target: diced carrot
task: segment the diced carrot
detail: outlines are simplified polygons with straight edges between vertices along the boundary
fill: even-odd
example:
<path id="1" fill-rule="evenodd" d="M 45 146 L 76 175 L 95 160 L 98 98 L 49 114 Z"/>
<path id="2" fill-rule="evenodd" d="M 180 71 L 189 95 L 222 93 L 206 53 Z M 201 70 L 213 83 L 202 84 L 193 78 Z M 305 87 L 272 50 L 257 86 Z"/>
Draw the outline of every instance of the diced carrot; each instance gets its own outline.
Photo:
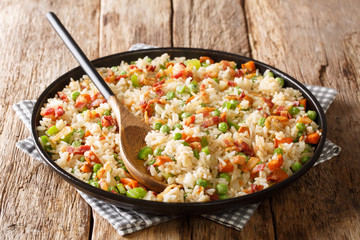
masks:
<path id="1" fill-rule="evenodd" d="M 250 134 L 249 128 L 247 127 L 240 127 L 238 131 L 240 133 L 244 133 L 246 131 Z"/>
<path id="2" fill-rule="evenodd" d="M 93 168 L 92 168 L 91 164 L 85 163 L 80 169 L 81 171 L 85 173 L 88 173 L 92 172 Z"/>
<path id="3" fill-rule="evenodd" d="M 274 140 L 275 148 L 277 148 L 280 144 L 284 143 L 288 143 L 289 144 L 293 142 L 293 139 L 289 137 L 286 138 L 278 139 L 275 138 Z"/>
<path id="4" fill-rule="evenodd" d="M 187 104 L 196 97 L 194 96 L 189 97 L 186 101 L 186 105 Z"/>
<path id="5" fill-rule="evenodd" d="M 249 62 L 244 63 L 246 64 L 242 64 L 242 69 L 246 71 L 248 73 L 253 73 L 257 70 L 256 69 L 255 65 L 253 61 L 249 61 Z"/>
<path id="6" fill-rule="evenodd" d="M 88 151 L 84 153 L 85 160 L 89 163 L 93 162 L 101 164 L 100 160 L 99 159 L 95 154 L 95 153 L 91 151 Z"/>
<path id="7" fill-rule="evenodd" d="M 313 144 L 317 144 L 319 142 L 320 136 L 318 132 L 313 132 L 315 133 L 308 134 L 305 140 L 306 143 Z"/>
<path id="8" fill-rule="evenodd" d="M 238 155 L 234 156 L 233 162 L 234 164 L 238 164 L 242 166 L 244 166 L 246 163 L 246 157 L 241 155 Z"/>
<path id="9" fill-rule="evenodd" d="M 219 172 L 224 173 L 224 172 L 228 173 L 233 171 L 234 170 L 234 166 L 233 165 L 230 161 L 230 160 L 227 159 L 223 161 L 226 163 L 224 164 L 220 162 L 218 165 Z"/>
<path id="10" fill-rule="evenodd" d="M 101 176 L 103 176 L 105 172 L 105 168 L 102 167 L 102 168 L 98 170 L 96 174 L 96 178 L 99 179 L 103 177 Z"/>
<path id="11" fill-rule="evenodd" d="M 121 181 L 121 183 L 125 185 L 131 187 L 129 188 L 134 188 L 138 187 L 138 182 L 136 180 L 129 178 L 122 178 Z"/>
<path id="12" fill-rule="evenodd" d="M 194 137 L 186 135 L 186 133 L 182 133 L 182 135 L 181 139 L 188 143 L 196 142 L 200 142 L 201 138 L 200 140 L 200 137 Z"/>
<path id="13" fill-rule="evenodd" d="M 100 188 L 106 191 L 108 190 L 108 185 L 106 181 L 99 181 Z"/>
<path id="14" fill-rule="evenodd" d="M 279 168 L 281 167 L 283 163 L 283 159 L 282 154 L 277 154 L 274 159 L 272 159 L 268 164 L 268 168 L 271 170 L 275 170 L 273 169 Z"/>
<path id="15" fill-rule="evenodd" d="M 87 137 L 91 135 L 91 132 L 88 130 L 87 130 L 84 136 L 85 137 Z"/>
<path id="16" fill-rule="evenodd" d="M 156 159 L 155 163 L 152 165 L 156 166 L 160 166 L 166 163 L 167 162 L 173 162 L 173 161 L 170 157 L 166 156 L 157 156 Z"/>
<path id="17" fill-rule="evenodd" d="M 212 64 L 214 63 L 214 59 L 213 61 L 210 57 L 206 56 L 201 56 L 199 59 L 200 63 L 203 63 L 207 61 L 208 59 L 211 65 Z"/>
<path id="18" fill-rule="evenodd" d="M 313 121 L 308 117 L 307 116 L 303 117 L 300 117 L 297 122 L 300 122 L 304 124 L 309 124 Z"/>
<path id="19" fill-rule="evenodd" d="M 255 157 L 251 157 L 246 164 L 246 165 L 241 168 L 242 171 L 244 172 L 248 172 L 252 170 L 256 165 L 259 161 L 260 163 L 260 159 Z"/>
<path id="20" fill-rule="evenodd" d="M 286 172 L 279 168 L 276 169 L 272 172 L 270 174 L 267 178 L 267 180 L 273 182 L 271 183 L 276 183 L 280 182 L 284 180 L 288 177 L 288 174 Z"/>
<path id="21" fill-rule="evenodd" d="M 221 112 L 220 118 L 220 122 L 226 122 L 227 124 L 226 113 L 227 112 L 223 112 L 222 114 Z"/>
<path id="22" fill-rule="evenodd" d="M 306 99 L 301 99 L 299 102 L 299 104 L 303 105 L 305 110 L 306 110 Z"/>

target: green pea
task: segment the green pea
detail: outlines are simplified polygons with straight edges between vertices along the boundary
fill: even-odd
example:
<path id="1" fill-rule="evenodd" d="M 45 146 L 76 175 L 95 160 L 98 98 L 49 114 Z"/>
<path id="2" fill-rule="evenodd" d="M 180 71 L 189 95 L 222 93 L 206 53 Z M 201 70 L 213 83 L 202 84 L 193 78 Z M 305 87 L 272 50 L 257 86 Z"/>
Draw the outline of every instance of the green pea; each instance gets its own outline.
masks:
<path id="1" fill-rule="evenodd" d="M 138 157 L 137 155 L 138 159 L 145 160 L 148 156 L 149 155 L 153 154 L 153 151 L 151 147 L 145 146 L 147 147 L 142 148 L 139 152 Z"/>
<path id="2" fill-rule="evenodd" d="M 230 183 L 231 178 L 229 174 L 227 173 L 221 173 L 219 177 L 222 178 L 226 179 L 228 183 L 229 182 Z"/>
<path id="3" fill-rule="evenodd" d="M 297 122 L 299 123 L 296 123 L 296 127 L 299 131 L 300 132 L 304 132 L 306 128 L 305 124 L 301 122 Z"/>
<path id="4" fill-rule="evenodd" d="M 303 164 L 307 163 L 309 161 L 310 157 L 308 156 L 304 156 L 300 158 L 300 162 Z"/>
<path id="5" fill-rule="evenodd" d="M 180 140 L 182 137 L 182 133 L 175 133 L 174 136 L 174 140 Z"/>
<path id="6" fill-rule="evenodd" d="M 182 120 L 186 119 L 186 118 L 191 116 L 191 114 L 186 112 L 184 112 L 181 114 L 181 118 Z"/>
<path id="7" fill-rule="evenodd" d="M 101 129 L 103 127 L 101 121 L 98 121 L 97 123 Z"/>
<path id="8" fill-rule="evenodd" d="M 111 110 L 108 109 L 104 111 L 103 114 L 104 116 L 108 116 L 111 115 Z"/>
<path id="9" fill-rule="evenodd" d="M 118 189 L 120 194 L 125 195 L 127 191 L 123 184 L 122 183 L 118 183 L 117 185 L 116 183 L 116 188 Z"/>
<path id="10" fill-rule="evenodd" d="M 173 128 L 174 129 L 176 129 L 177 128 L 181 130 L 183 128 L 182 124 L 178 123 L 176 123 Z"/>
<path id="11" fill-rule="evenodd" d="M 154 164 L 156 161 L 156 159 L 153 159 L 149 161 L 148 164 L 149 166 Z"/>
<path id="12" fill-rule="evenodd" d="M 294 173 L 301 169 L 302 167 L 302 165 L 298 162 L 294 162 L 296 163 L 292 164 L 291 169 Z"/>
<path id="13" fill-rule="evenodd" d="M 271 71 L 267 71 L 264 76 L 273 77 L 274 77 L 274 75 Z"/>
<path id="14" fill-rule="evenodd" d="M 277 148 L 274 150 L 274 154 L 283 154 L 283 149 L 281 148 Z"/>
<path id="15" fill-rule="evenodd" d="M 73 147 L 77 147 L 81 146 L 81 142 L 79 141 L 74 141 L 72 144 Z"/>
<path id="16" fill-rule="evenodd" d="M 80 95 L 80 92 L 76 91 L 74 91 L 75 92 L 72 92 L 71 97 L 75 102 L 76 100 Z"/>
<path id="17" fill-rule="evenodd" d="M 231 101 L 226 103 L 226 108 L 228 109 L 235 110 L 237 106 L 239 103 L 237 100 L 232 99 Z"/>
<path id="18" fill-rule="evenodd" d="M 185 146 L 190 146 L 190 144 L 189 143 L 184 141 L 182 144 Z"/>
<path id="19" fill-rule="evenodd" d="M 114 153 L 111 155 L 113 156 L 115 161 L 119 160 L 118 159 L 118 154 Z"/>
<path id="20" fill-rule="evenodd" d="M 197 84 L 189 84 L 188 89 L 189 87 L 190 92 L 192 92 L 197 93 L 199 90 L 199 88 Z"/>
<path id="21" fill-rule="evenodd" d="M 291 115 L 293 116 L 299 113 L 300 111 L 297 107 L 291 106 L 289 110 L 288 111 L 290 114 Z"/>
<path id="22" fill-rule="evenodd" d="M 109 188 L 108 186 L 108 191 L 114 193 L 119 194 L 119 192 L 117 188 L 112 186 L 110 186 Z"/>
<path id="23" fill-rule="evenodd" d="M 228 125 L 224 122 L 222 122 L 218 124 L 218 129 L 222 132 L 224 133 L 228 131 Z"/>
<path id="24" fill-rule="evenodd" d="M 114 72 L 115 72 L 119 69 L 115 66 L 114 66 L 110 68 L 112 69 L 111 70 Z"/>
<path id="25" fill-rule="evenodd" d="M 222 200 L 230 198 L 225 194 L 221 194 L 223 195 L 219 195 L 219 199 Z"/>
<path id="26" fill-rule="evenodd" d="M 298 131 L 296 138 L 292 141 L 294 142 L 298 142 L 300 137 L 304 134 L 302 133 L 304 132 Z"/>
<path id="27" fill-rule="evenodd" d="M 308 113 L 307 114 L 310 119 L 314 121 L 316 119 L 317 115 L 318 114 L 314 111 L 310 110 L 306 112 Z"/>
<path id="28" fill-rule="evenodd" d="M 46 151 L 51 150 L 52 150 L 52 147 L 49 139 L 48 136 L 44 135 L 43 134 L 40 138 L 40 142 L 42 146 Z"/>
<path id="29" fill-rule="evenodd" d="M 116 176 L 114 177 L 115 181 L 119 182 L 120 181 L 120 177 L 118 176 Z"/>
<path id="30" fill-rule="evenodd" d="M 208 181 L 205 180 L 201 178 L 200 178 L 196 180 L 196 185 L 201 186 L 205 188 L 208 186 Z"/>
<path id="31" fill-rule="evenodd" d="M 154 151 L 154 156 L 161 156 L 161 155 L 163 151 L 164 150 L 160 148 L 156 148 Z"/>
<path id="32" fill-rule="evenodd" d="M 230 128 L 233 127 L 237 130 L 241 127 L 237 124 L 229 120 L 228 119 L 228 124 Z"/>
<path id="33" fill-rule="evenodd" d="M 193 66 L 198 70 L 200 68 L 201 64 L 199 60 L 195 59 L 190 59 L 192 60 L 188 60 L 184 62 L 186 66 L 190 65 Z"/>
<path id="34" fill-rule="evenodd" d="M 138 80 L 138 76 L 135 74 L 134 73 L 131 77 L 131 81 L 133 86 L 137 88 L 138 87 L 140 87 L 140 84 Z"/>
<path id="35" fill-rule="evenodd" d="M 102 168 L 102 165 L 97 163 L 93 166 L 93 172 L 96 173 Z"/>
<path id="36" fill-rule="evenodd" d="M 88 183 L 93 186 L 97 188 L 101 188 L 100 187 L 97 181 L 93 180 L 89 180 L 89 182 Z"/>
<path id="37" fill-rule="evenodd" d="M 201 146 L 202 148 L 208 146 L 209 143 L 206 137 L 204 135 L 201 139 L 200 144 L 201 142 Z"/>
<path id="38" fill-rule="evenodd" d="M 200 107 L 207 107 L 207 104 L 203 103 L 199 104 L 202 106 Z"/>
<path id="39" fill-rule="evenodd" d="M 55 134 L 59 132 L 59 129 L 55 126 L 57 125 L 54 125 L 52 126 L 48 129 L 46 133 L 49 135 L 51 135 Z"/>
<path id="40" fill-rule="evenodd" d="M 152 59 L 151 58 L 147 58 L 146 61 L 146 62 L 151 63 L 152 61 Z"/>
<path id="41" fill-rule="evenodd" d="M 170 173 L 162 173 L 162 174 L 166 181 L 167 180 L 169 180 L 167 179 L 174 176 L 174 175 Z"/>
<path id="42" fill-rule="evenodd" d="M 202 148 L 202 150 L 201 151 L 205 153 L 207 155 L 211 154 L 210 153 L 210 151 L 207 145 L 206 147 Z"/>
<path id="43" fill-rule="evenodd" d="M 170 133 L 170 127 L 167 125 L 163 125 L 162 127 L 161 125 L 160 131 L 164 133 Z"/>
<path id="44" fill-rule="evenodd" d="M 153 124 L 153 129 L 156 130 L 160 130 L 161 126 L 162 128 L 162 123 L 160 122 L 156 122 L 154 123 Z"/>
<path id="45" fill-rule="evenodd" d="M 160 64 L 160 68 L 164 70 L 165 68 L 166 70 L 166 66 L 164 64 Z"/>
<path id="46" fill-rule="evenodd" d="M 176 92 L 180 93 L 181 94 L 185 93 L 188 89 L 187 88 L 185 85 L 180 85 L 176 87 Z"/>
<path id="47" fill-rule="evenodd" d="M 127 191 L 126 194 L 127 196 L 133 198 L 142 199 L 147 193 L 147 191 L 141 187 L 136 187 L 138 188 L 134 188 Z"/>
<path id="48" fill-rule="evenodd" d="M 228 190 L 228 186 L 225 184 L 221 183 L 216 185 L 216 190 L 220 195 L 227 194 Z"/>
<path id="49" fill-rule="evenodd" d="M 173 100 L 171 99 L 175 98 L 175 93 L 173 91 L 169 91 L 166 95 L 166 98 L 169 100 Z"/>
<path id="50" fill-rule="evenodd" d="M 281 77 L 276 77 L 275 79 L 279 84 L 282 88 L 284 84 L 284 79 L 280 78 Z"/>
<path id="51" fill-rule="evenodd" d="M 84 130 L 80 129 L 77 129 L 79 130 L 75 130 L 77 131 L 75 132 L 80 139 L 82 139 L 85 135 L 85 134 Z"/>
<path id="52" fill-rule="evenodd" d="M 212 111 L 211 114 L 213 116 L 218 116 L 219 117 L 221 113 L 217 108 L 216 110 Z"/>
<path id="53" fill-rule="evenodd" d="M 263 117 L 259 119 L 258 124 L 259 125 L 263 127 L 265 126 L 265 124 L 266 118 Z"/>
<path id="54" fill-rule="evenodd" d="M 195 149 L 194 148 L 193 153 L 194 157 L 198 159 L 200 158 L 199 152 Z"/>
<path id="55" fill-rule="evenodd" d="M 304 109 L 304 105 L 300 104 L 299 103 L 299 107 L 303 107 Z"/>
<path id="56" fill-rule="evenodd" d="M 309 149 L 303 149 L 305 150 L 301 152 L 304 153 L 308 153 L 312 151 Z"/>
<path id="57" fill-rule="evenodd" d="M 82 155 L 79 159 L 79 161 L 84 162 L 85 161 L 85 157 L 83 156 Z"/>
<path id="58" fill-rule="evenodd" d="M 135 65 L 136 63 L 136 61 L 131 61 L 130 63 L 131 65 Z"/>

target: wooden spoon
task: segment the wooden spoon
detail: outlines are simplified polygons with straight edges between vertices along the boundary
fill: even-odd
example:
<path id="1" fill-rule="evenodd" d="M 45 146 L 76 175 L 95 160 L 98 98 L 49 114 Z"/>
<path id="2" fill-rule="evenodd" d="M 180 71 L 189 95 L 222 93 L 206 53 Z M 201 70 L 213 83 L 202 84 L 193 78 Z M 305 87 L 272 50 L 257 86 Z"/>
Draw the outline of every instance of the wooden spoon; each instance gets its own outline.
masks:
<path id="1" fill-rule="evenodd" d="M 120 153 L 123 161 L 127 169 L 132 176 L 134 178 L 147 188 L 156 192 L 162 192 L 167 186 L 167 184 L 154 178 L 149 174 L 144 165 L 144 161 L 137 159 L 137 155 L 140 150 L 145 144 L 144 138 L 151 129 L 150 126 L 143 122 L 128 111 L 124 106 L 120 104 L 118 100 L 110 88 L 99 74 L 83 52 L 54 13 L 50 12 L 47 14 L 47 18 L 60 37 L 74 56 L 80 65 L 107 101 L 114 112 L 119 126 L 119 137 Z"/>

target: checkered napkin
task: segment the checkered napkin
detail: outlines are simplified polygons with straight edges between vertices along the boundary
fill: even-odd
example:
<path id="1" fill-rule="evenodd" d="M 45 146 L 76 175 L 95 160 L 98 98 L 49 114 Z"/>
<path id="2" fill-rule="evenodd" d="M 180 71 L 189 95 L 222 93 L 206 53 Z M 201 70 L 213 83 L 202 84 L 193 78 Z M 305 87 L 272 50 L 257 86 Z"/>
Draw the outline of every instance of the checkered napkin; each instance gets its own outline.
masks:
<path id="1" fill-rule="evenodd" d="M 143 229 L 152 226 L 177 218 L 179 216 L 162 216 L 143 213 L 115 206 L 92 197 L 82 192 L 78 191 L 79 193 L 85 200 L 95 211 L 109 222 L 117 231 L 121 235 L 129 234 Z M 255 211 L 259 204 L 257 203 L 237 208 L 237 209 L 215 214 L 207 214 L 201 215 L 204 217 L 226 226 L 231 227 L 237 230 L 242 230 Z M 319 101 L 325 112 L 326 111 L 338 93 L 336 90 L 328 88 L 308 85 L 307 87 L 315 96 Z M 35 102 L 35 100 L 25 100 L 13 105 L 14 110 L 29 130 L 31 129 L 31 116 Z M 328 140 L 326 140 L 322 154 L 316 164 L 318 164 L 328 160 L 340 153 L 340 147 Z M 44 163 L 36 149 L 32 139 L 28 138 L 20 141 L 15 145 L 23 151 L 39 161 Z M 140 49 L 137 47 L 145 48 L 151 48 L 147 45 L 134 45 L 130 50 Z"/>

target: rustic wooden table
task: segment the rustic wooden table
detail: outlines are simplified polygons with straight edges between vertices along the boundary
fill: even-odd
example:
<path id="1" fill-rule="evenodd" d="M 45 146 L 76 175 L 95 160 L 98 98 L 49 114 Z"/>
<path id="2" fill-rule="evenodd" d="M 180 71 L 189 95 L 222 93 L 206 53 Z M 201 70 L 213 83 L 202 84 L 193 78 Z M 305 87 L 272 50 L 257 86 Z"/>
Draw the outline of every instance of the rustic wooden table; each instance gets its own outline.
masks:
<path id="1" fill-rule="evenodd" d="M 159 1 L 73 0 L 51 1 L 36 0 L 22 1 L 0 0 L 0 69 L 2 73 L 0 88 L 0 114 L 2 118 L 0 125 L 0 159 L 2 171 L 0 178 L 0 238 L 9 239 L 218 239 L 360 239 L 360 165 L 357 161 L 360 155 L 359 137 L 360 133 L 360 98 L 359 94 L 360 72 L 360 0 L 338 1 L 334 0 L 274 1 L 249 0 L 241 1 L 205 1 L 177 0 Z M 245 228 L 240 232 L 199 217 L 184 217 L 123 237 L 117 234 L 110 224 L 92 210 L 73 188 L 47 167 L 24 154 L 15 147 L 16 142 L 29 136 L 29 132 L 14 113 L 11 105 L 23 99 L 36 99 L 46 86 L 59 76 L 78 65 L 47 22 L 45 15 L 49 11 L 55 11 L 91 59 L 127 50 L 132 44 L 139 42 L 166 47 L 175 46 L 211 48 L 249 56 L 279 68 L 305 83 L 335 88 L 340 93 L 327 113 L 328 127 L 328 138 L 343 147 L 340 156 L 311 169 L 307 174 L 285 191 L 263 202 Z"/>

